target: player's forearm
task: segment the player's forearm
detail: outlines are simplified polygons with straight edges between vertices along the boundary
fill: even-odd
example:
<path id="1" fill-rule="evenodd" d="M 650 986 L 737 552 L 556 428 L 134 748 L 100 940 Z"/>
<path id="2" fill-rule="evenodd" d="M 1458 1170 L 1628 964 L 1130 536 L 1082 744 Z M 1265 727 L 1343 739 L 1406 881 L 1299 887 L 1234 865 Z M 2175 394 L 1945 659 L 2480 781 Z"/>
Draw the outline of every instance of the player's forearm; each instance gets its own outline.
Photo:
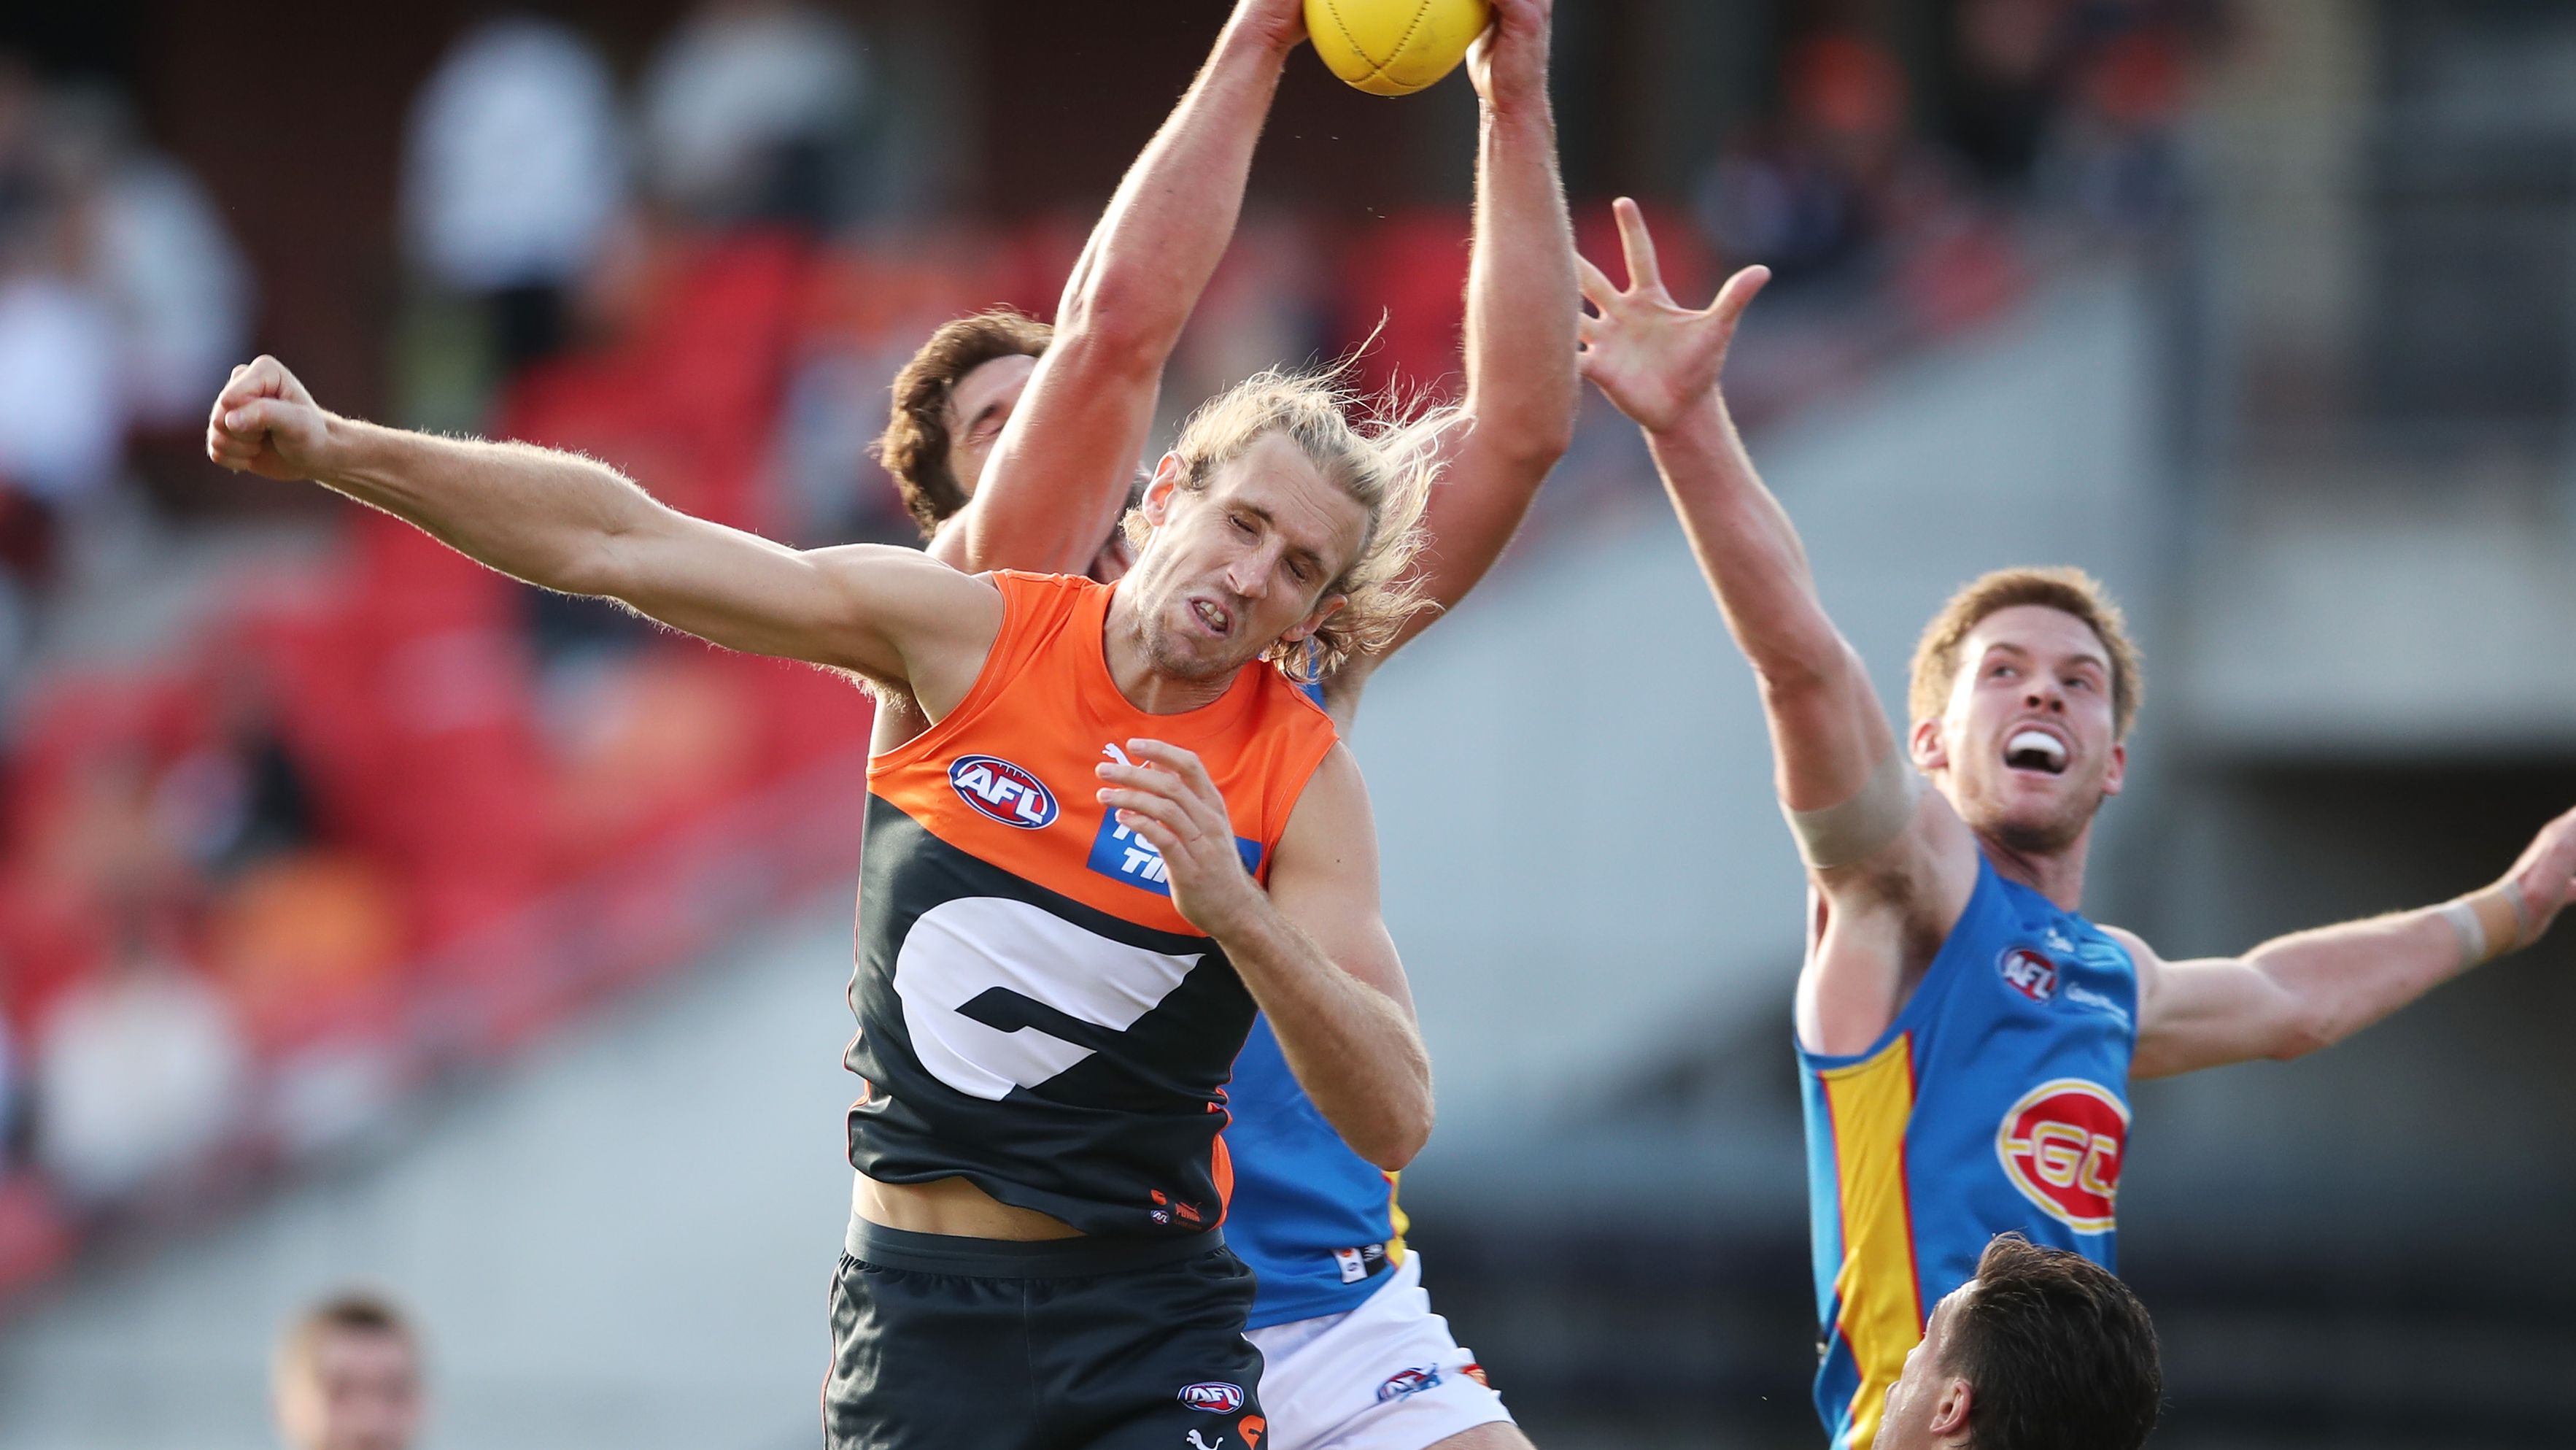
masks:
<path id="1" fill-rule="evenodd" d="M 1558 171 L 1555 126 L 1542 84 L 1528 96 L 1509 96 L 1482 108 L 1476 206 L 1466 310 L 1466 403 L 1482 446 L 1488 453 L 1543 475 L 1570 444 L 1580 390 L 1575 364 L 1577 289 L 1570 217 Z M 1524 504 L 1537 479 L 1530 478 L 1521 496 Z"/>
<path id="2" fill-rule="evenodd" d="M 616 592 L 611 561 L 618 538 L 656 527 L 669 511 L 615 470 L 587 458 L 521 444 L 449 439 L 333 416 L 317 482 L 416 525 L 462 553 L 520 580 L 569 593 L 604 594 Z"/>
<path id="3" fill-rule="evenodd" d="M 1722 398 L 1713 393 L 1705 405 L 1688 410 L 1674 428 L 1646 433 L 1655 462 L 1730 631 L 1768 687 L 1794 689 L 1846 668 L 1847 652 L 1823 608 L 1804 549 L 1787 514 L 1760 479 Z"/>
<path id="4" fill-rule="evenodd" d="M 1355 1153 L 1388 1172 L 1400 1169 L 1418 1153 L 1432 1131 L 1433 1107 L 1427 1051 L 1409 1012 L 1390 997 L 1331 961 L 1311 939 L 1274 909 L 1257 912 L 1248 923 L 1217 938 L 1265 1015 L 1300 1086 Z"/>
<path id="5" fill-rule="evenodd" d="M 2304 931 L 2265 942 L 2246 958 L 2281 988 L 2291 1004 L 2270 1056 L 2290 1057 L 2338 1043 L 2407 1005 L 2439 985 L 2518 946 L 2516 909 L 2500 887 L 2489 887 L 2451 903 Z M 2474 942 L 2464 940 L 2460 917 L 2463 910 L 2477 923 Z"/>
<path id="6" fill-rule="evenodd" d="M 1232 238 L 1261 128 L 1277 88 L 1287 49 L 1238 19 L 1228 24 L 1195 82 L 1126 174 L 1076 265 L 1059 308 L 1057 346 L 1095 349 L 1105 363 L 1158 372 Z"/>

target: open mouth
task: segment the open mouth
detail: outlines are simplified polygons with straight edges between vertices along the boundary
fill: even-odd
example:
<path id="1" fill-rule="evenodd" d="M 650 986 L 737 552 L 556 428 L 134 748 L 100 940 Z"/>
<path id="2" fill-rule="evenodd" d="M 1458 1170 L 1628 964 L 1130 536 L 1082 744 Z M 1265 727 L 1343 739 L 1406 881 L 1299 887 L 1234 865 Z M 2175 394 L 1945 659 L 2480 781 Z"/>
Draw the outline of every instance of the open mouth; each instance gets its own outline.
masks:
<path id="1" fill-rule="evenodd" d="M 1230 613 L 1222 607 L 1206 599 L 1192 599 L 1189 603 L 1193 612 L 1210 633 L 1221 638 L 1230 633 L 1233 621 Z"/>
<path id="2" fill-rule="evenodd" d="M 2070 761 L 2066 743 L 2048 731 L 2025 727 L 2011 735 L 2005 745 L 2004 762 L 2008 767 L 2019 770 L 2032 770 L 2052 776 L 2062 775 Z"/>

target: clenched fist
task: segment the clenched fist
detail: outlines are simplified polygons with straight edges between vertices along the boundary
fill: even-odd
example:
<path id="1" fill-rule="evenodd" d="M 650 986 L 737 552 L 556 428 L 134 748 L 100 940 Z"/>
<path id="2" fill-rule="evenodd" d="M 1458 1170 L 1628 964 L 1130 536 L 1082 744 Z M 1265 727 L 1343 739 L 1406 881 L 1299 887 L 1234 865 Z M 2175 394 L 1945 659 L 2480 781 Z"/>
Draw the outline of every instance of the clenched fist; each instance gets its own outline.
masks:
<path id="1" fill-rule="evenodd" d="M 300 381 L 273 357 L 262 355 L 251 363 L 235 367 L 211 409 L 206 442 L 209 460 L 227 469 L 287 481 L 318 477 L 324 470 L 324 456 L 337 417 L 319 408 Z"/>

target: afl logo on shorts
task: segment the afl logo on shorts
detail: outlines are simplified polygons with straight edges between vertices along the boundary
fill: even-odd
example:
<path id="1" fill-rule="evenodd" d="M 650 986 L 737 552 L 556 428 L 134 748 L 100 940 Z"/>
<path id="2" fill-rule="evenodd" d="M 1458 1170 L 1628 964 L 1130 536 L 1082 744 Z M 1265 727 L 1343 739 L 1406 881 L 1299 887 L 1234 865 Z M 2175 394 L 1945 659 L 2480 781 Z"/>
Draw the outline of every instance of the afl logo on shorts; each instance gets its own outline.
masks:
<path id="1" fill-rule="evenodd" d="M 1186 1386 L 1178 1393 L 1180 1401 L 1191 1408 L 1212 1413 L 1233 1413 L 1241 1408 L 1245 1400 L 1245 1392 L 1240 1386 L 1225 1382 L 1201 1382 Z"/>
<path id="2" fill-rule="evenodd" d="M 1058 805 L 1050 790 L 1030 772 L 1005 760 L 985 755 L 969 755 L 955 760 L 949 768 L 950 783 L 960 798 L 980 813 L 1000 823 L 1022 829 L 1038 829 L 1051 823 L 1058 817 Z"/>
<path id="3" fill-rule="evenodd" d="M 2115 1225 L 2115 1200 L 2130 1112 L 2117 1095 L 2094 1082 L 2063 1077 L 2043 1084 L 2023 1097 L 2004 1116 L 1997 1138 L 1997 1153 L 2007 1175 L 2021 1193 L 2044 1212 L 2081 1234 L 2109 1232 Z"/>
<path id="4" fill-rule="evenodd" d="M 2049 958 L 2030 948 L 2016 947 L 2006 951 L 1999 960 L 1999 970 L 2006 983 L 2034 1002 L 2044 1003 L 2054 997 L 2059 970 Z"/>

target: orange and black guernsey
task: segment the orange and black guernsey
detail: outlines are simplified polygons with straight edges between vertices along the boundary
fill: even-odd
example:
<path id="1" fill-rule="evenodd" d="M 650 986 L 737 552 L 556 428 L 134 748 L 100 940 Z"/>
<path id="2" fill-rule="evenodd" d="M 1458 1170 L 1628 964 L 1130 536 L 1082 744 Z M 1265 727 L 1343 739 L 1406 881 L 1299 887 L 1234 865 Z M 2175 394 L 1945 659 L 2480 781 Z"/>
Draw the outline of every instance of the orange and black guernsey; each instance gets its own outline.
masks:
<path id="1" fill-rule="evenodd" d="M 1096 801 L 1096 765 L 1141 736 L 1195 751 L 1224 797 L 1245 865 L 1261 880 L 1298 798 L 1337 738 L 1329 718 L 1272 666 L 1248 665 L 1215 703 L 1176 715 L 1144 713 L 1113 682 L 1104 651 L 1104 624 L 1114 589 L 1079 577 L 998 573 L 1005 620 L 979 675 L 961 704 L 922 735 L 871 760 L 852 1005 L 859 1024 L 845 1062 L 866 1084 L 848 1119 L 850 1162 L 869 1178 L 901 1184 L 961 1176 L 1002 1202 L 1042 1212 L 1089 1234 L 1164 1235 L 1205 1231 L 1221 1221 L 1232 1178 L 1224 1144 L 1225 1085 L 1256 1008 L 1222 949 L 1174 910 L 1160 854 Z"/>

